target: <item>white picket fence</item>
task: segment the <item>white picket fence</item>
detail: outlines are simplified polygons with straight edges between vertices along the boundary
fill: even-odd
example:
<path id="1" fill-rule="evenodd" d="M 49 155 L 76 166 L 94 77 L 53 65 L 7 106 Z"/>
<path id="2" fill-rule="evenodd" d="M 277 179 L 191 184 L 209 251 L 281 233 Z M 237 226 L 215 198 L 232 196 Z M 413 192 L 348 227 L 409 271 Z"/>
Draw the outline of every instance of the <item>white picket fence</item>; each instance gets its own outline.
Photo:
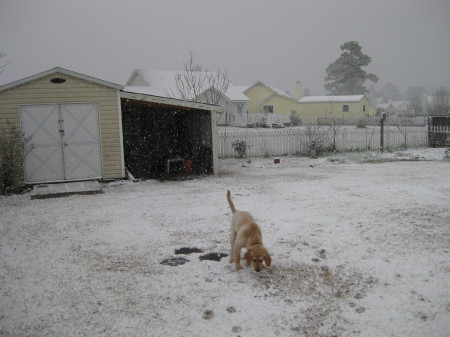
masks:
<path id="1" fill-rule="evenodd" d="M 245 141 L 247 144 L 247 155 L 253 157 L 308 154 L 313 141 L 315 146 L 325 149 L 330 149 L 335 142 L 336 150 L 341 151 L 364 150 L 380 150 L 380 127 L 371 127 L 359 129 L 352 127 L 342 127 L 335 133 L 330 127 L 316 127 L 307 128 L 263 129 L 243 129 L 227 131 L 219 131 L 218 135 L 219 145 L 219 157 L 223 158 L 235 156 L 235 151 L 232 144 L 237 141 Z M 384 128 L 384 149 L 392 148 L 428 146 L 428 131 L 427 127 L 394 127 L 390 126 Z"/>
<path id="2" fill-rule="evenodd" d="M 287 114 L 235 114 L 230 113 L 218 115 L 218 125 L 229 125 L 231 126 L 236 125 L 240 126 L 253 125 L 266 125 L 270 127 L 275 124 L 280 125 L 290 122 L 290 116 Z"/>

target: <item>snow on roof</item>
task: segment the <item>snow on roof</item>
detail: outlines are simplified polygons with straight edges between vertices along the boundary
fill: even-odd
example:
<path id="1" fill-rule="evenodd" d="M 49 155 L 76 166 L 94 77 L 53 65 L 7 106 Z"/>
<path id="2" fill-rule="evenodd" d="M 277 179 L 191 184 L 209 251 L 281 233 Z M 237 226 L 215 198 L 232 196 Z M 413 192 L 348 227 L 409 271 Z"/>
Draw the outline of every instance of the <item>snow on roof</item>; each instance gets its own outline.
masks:
<path id="1" fill-rule="evenodd" d="M 126 85 L 129 86 L 146 86 L 162 90 L 163 91 L 169 88 L 175 88 L 175 78 L 178 71 L 170 71 L 160 70 L 156 71 L 154 70 L 140 69 L 136 69 L 131 76 Z"/>
<path id="2" fill-rule="evenodd" d="M 384 98 L 374 98 L 371 100 L 374 105 L 377 106 L 381 104 L 383 104 Z"/>
<path id="3" fill-rule="evenodd" d="M 330 102 L 358 102 L 365 96 L 363 95 L 343 95 L 339 96 L 306 96 L 302 98 L 297 102 L 301 103 L 309 103 Z"/>
<path id="4" fill-rule="evenodd" d="M 276 94 L 282 96 L 292 99 L 295 99 L 287 93 L 282 90 L 277 88 L 273 86 L 260 81 L 258 81 L 252 85 L 248 87 L 243 91 L 245 91 L 249 89 L 258 85 L 265 86 Z"/>
<path id="5" fill-rule="evenodd" d="M 282 90 L 275 87 L 271 85 L 266 84 L 267 88 L 268 87 L 272 90 L 279 95 L 284 96 L 290 98 L 292 98 L 289 94 Z"/>
<path id="6" fill-rule="evenodd" d="M 171 97 L 180 99 L 181 97 L 178 92 L 176 85 L 176 76 L 184 71 L 177 71 L 157 70 L 159 71 L 142 69 L 136 69 L 130 77 L 125 88 L 126 91 L 164 97 Z M 248 97 L 244 95 L 239 86 L 235 86 L 230 83 L 225 94 L 230 100 L 237 101 L 249 101 Z M 202 91 L 209 89 L 206 85 Z"/>
<path id="7" fill-rule="evenodd" d="M 409 107 L 409 102 L 407 101 L 398 101 L 390 99 L 389 99 L 376 98 L 372 100 L 377 108 L 386 109 L 391 109 L 389 108 L 398 109 L 402 108 L 405 109 Z"/>
<path id="8" fill-rule="evenodd" d="M 249 87 L 247 86 L 236 86 L 230 83 L 229 84 L 228 88 L 225 94 L 230 100 L 235 101 L 249 101 L 249 98 L 244 94 L 242 93 Z"/>
<path id="9" fill-rule="evenodd" d="M 392 104 L 395 108 L 406 107 L 404 108 L 408 107 L 409 103 L 408 101 L 392 101 Z"/>
<path id="10" fill-rule="evenodd" d="M 387 110 L 388 109 L 392 106 L 391 103 L 380 103 L 382 104 L 378 104 L 377 108 L 378 106 L 378 108 Z"/>

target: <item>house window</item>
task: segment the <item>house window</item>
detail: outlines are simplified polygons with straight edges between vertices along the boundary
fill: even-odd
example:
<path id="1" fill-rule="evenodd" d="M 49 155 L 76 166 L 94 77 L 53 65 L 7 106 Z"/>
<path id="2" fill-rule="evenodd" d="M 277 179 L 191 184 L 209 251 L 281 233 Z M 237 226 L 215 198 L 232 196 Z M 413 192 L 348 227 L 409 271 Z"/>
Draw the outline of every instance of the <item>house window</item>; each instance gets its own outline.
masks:
<path id="1" fill-rule="evenodd" d="M 264 111 L 265 115 L 267 113 L 273 114 L 273 105 L 264 105 Z"/>
<path id="2" fill-rule="evenodd" d="M 243 105 L 242 103 L 238 103 L 236 104 L 237 108 L 237 112 L 238 114 L 242 114 L 243 110 Z"/>
<path id="3" fill-rule="evenodd" d="M 349 105 L 343 105 L 342 108 L 342 112 L 349 112 Z"/>
<path id="4" fill-rule="evenodd" d="M 366 106 L 364 104 L 363 106 L 363 112 L 367 111 L 366 110 Z"/>

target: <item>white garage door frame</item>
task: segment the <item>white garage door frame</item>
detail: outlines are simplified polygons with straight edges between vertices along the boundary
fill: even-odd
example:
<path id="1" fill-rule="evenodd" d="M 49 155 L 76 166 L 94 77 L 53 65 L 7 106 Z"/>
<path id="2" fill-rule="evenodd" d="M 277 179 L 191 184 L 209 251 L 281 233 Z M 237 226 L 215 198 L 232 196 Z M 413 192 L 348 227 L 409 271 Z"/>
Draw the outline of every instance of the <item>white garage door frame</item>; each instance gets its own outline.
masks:
<path id="1" fill-rule="evenodd" d="M 32 150 L 25 156 L 24 165 L 24 174 L 25 182 L 30 184 L 37 183 L 85 180 L 102 178 L 102 168 L 98 103 L 63 103 L 61 104 L 37 104 L 20 106 L 21 126 L 24 139 L 31 136 Z"/>

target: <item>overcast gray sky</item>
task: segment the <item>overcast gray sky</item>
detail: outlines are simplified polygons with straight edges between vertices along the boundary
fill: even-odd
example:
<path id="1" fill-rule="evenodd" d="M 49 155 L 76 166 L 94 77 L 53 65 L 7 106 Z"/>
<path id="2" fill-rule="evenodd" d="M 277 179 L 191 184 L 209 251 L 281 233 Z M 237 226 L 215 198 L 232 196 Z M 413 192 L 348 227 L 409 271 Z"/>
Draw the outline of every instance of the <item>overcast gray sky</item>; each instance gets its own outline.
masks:
<path id="1" fill-rule="evenodd" d="M 314 95 L 326 94 L 323 87 L 326 67 L 341 55 L 340 45 L 351 40 L 358 41 L 366 54 L 373 58 L 367 70 L 380 76 L 379 89 L 389 81 L 403 91 L 410 86 L 450 86 L 450 0 L 444 0 L 190 0 L 0 0 L 0 52 L 7 54 L 0 62 L 9 62 L 0 77 L 0 85 L 58 66 L 123 85 L 134 68 L 144 68 L 156 70 L 181 70 L 191 50 L 195 53 L 196 60 L 212 70 L 220 66 L 227 68 L 232 83 L 239 85 L 252 84 L 259 80 L 292 92 L 294 82 L 298 80 Z"/>

